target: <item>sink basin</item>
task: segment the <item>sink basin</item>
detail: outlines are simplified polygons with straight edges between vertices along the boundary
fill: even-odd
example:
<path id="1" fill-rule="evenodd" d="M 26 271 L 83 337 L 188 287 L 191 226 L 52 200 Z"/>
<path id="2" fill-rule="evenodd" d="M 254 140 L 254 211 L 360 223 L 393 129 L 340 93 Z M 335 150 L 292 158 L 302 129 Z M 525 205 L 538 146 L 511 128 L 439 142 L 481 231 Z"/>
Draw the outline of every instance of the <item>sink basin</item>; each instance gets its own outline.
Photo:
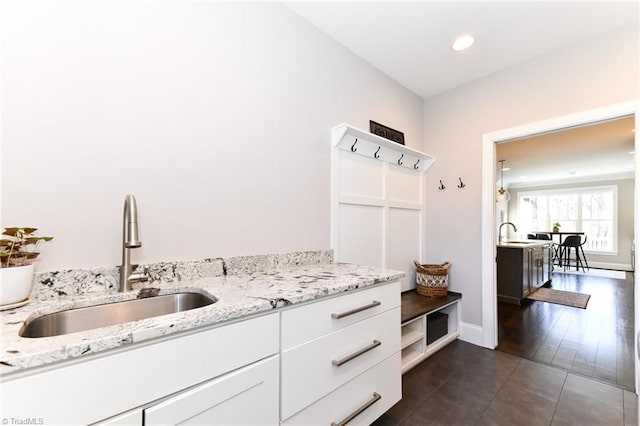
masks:
<path id="1" fill-rule="evenodd" d="M 190 310 L 210 305 L 218 301 L 216 299 L 197 292 L 182 292 L 110 303 L 67 310 L 48 314 L 25 322 L 18 333 L 22 337 L 35 338 L 56 336 L 139 320 L 174 313 Z"/>

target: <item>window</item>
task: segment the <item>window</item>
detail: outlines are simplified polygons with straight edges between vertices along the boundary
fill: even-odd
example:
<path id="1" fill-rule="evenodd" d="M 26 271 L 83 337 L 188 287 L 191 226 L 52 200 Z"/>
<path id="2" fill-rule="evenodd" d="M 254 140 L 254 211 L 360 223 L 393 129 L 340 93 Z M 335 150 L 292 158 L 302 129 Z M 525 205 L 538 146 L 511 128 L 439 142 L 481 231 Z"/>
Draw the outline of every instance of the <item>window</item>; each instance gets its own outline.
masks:
<path id="1" fill-rule="evenodd" d="M 584 247 L 585 251 L 613 254 L 617 254 L 617 186 L 602 186 L 556 190 L 546 190 L 530 192 L 521 192 L 518 196 L 518 222 L 524 232 L 551 230 L 555 222 L 559 222 L 561 226 L 561 231 L 573 231 L 584 232 L 587 237 L 587 242 Z"/>

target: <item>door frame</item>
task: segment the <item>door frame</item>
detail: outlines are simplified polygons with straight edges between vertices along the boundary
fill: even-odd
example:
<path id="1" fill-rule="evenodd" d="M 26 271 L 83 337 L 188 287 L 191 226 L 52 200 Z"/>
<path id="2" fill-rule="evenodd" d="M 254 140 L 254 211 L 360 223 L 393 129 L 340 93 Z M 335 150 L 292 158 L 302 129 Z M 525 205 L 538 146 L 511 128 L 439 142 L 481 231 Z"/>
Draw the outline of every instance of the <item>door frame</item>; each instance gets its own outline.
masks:
<path id="1" fill-rule="evenodd" d="M 497 322 L 496 254 L 497 256 L 495 227 L 496 219 L 495 197 L 496 185 L 496 144 L 511 140 L 595 123 L 627 116 L 635 116 L 635 128 L 639 128 L 640 116 L 640 99 L 629 101 L 575 113 L 483 134 L 482 149 L 482 231 L 481 235 L 482 253 L 482 346 L 493 349 L 498 345 Z M 634 161 L 635 165 L 634 218 L 634 240 L 637 240 L 637 230 L 640 223 L 640 211 L 637 206 L 640 187 L 640 156 L 636 155 Z M 634 320 L 634 337 L 640 328 L 640 292 L 635 285 L 634 290 L 635 305 Z M 635 351 L 636 391 L 640 386 L 640 367 L 638 355 L 638 345 L 634 345 Z M 638 131 L 635 135 L 635 149 L 637 153 L 640 146 Z M 636 265 L 632 265 L 634 272 L 638 269 Z"/>

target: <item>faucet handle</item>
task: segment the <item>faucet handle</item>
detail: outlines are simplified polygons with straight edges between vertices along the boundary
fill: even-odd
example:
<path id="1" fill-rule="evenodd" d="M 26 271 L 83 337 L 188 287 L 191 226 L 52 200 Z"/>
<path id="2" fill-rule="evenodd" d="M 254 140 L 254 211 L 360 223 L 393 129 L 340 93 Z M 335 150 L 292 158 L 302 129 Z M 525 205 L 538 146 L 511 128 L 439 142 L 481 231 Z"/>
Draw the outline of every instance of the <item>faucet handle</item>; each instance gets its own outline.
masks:
<path id="1" fill-rule="evenodd" d="M 142 272 L 138 272 L 130 274 L 128 278 L 129 283 L 144 282 L 148 281 L 150 279 L 149 270 L 147 266 L 144 266 Z"/>

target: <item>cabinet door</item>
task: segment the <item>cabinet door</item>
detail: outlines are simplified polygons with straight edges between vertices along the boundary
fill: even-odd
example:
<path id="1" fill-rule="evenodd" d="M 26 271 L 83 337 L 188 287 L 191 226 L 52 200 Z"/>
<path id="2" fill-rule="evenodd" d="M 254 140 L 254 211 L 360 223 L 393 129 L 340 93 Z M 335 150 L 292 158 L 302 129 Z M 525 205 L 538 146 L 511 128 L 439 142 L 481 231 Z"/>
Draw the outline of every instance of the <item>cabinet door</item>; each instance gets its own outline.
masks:
<path id="1" fill-rule="evenodd" d="M 276 425 L 279 421 L 278 409 L 279 383 L 279 356 L 269 358 L 194 387 L 151 407 L 144 410 L 144 425 L 173 425 L 178 424 L 193 425 Z"/>
<path id="2" fill-rule="evenodd" d="M 530 248 L 528 248 L 523 250 L 523 257 L 522 290 L 522 298 L 526 297 L 531 291 L 532 273 L 532 252 Z"/>
<path id="3" fill-rule="evenodd" d="M 543 272 L 543 284 L 551 280 L 552 266 L 552 251 L 553 249 L 551 245 L 544 246 Z"/>

